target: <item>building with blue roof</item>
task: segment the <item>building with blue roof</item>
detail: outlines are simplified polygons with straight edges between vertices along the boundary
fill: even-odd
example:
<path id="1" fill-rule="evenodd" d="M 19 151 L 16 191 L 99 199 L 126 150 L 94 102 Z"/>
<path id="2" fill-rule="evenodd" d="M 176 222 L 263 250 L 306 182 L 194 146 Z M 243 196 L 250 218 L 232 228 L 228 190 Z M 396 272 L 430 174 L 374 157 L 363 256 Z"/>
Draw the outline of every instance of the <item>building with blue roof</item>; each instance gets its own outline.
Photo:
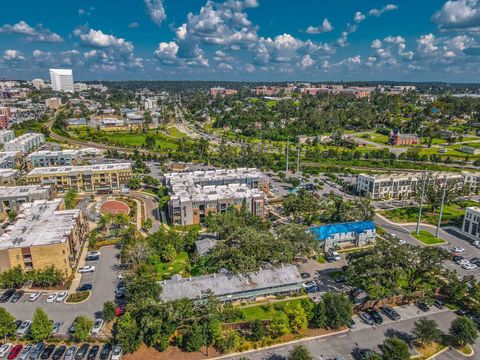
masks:
<path id="1" fill-rule="evenodd" d="M 371 221 L 360 221 L 358 222 L 353 222 L 332 224 L 310 227 L 309 230 L 317 241 L 321 241 L 325 251 L 328 251 L 329 249 L 342 248 L 350 246 L 363 246 L 376 240 L 376 225 Z"/>

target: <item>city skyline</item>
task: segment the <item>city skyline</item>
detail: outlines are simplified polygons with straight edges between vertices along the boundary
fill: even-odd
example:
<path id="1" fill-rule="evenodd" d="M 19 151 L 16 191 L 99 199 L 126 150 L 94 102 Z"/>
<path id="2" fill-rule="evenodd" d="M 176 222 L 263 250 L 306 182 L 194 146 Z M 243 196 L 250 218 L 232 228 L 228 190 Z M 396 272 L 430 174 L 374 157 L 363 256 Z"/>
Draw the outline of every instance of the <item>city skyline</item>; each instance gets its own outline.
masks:
<path id="1" fill-rule="evenodd" d="M 2 5 L 7 15 L 0 24 L 0 73 L 2 77 L 14 79 L 48 78 L 48 68 L 72 68 L 77 80 L 209 80 L 282 81 L 287 80 L 334 81 L 372 80 L 470 82 L 480 82 L 479 58 L 480 0 L 422 1 L 372 1 L 361 4 L 352 0 L 345 0 L 340 3 L 296 2 L 265 0 L 196 0 L 185 2 L 170 0 L 139 0 L 126 3 L 85 1 L 81 3 L 52 1 L 38 9 L 32 0 Z"/>

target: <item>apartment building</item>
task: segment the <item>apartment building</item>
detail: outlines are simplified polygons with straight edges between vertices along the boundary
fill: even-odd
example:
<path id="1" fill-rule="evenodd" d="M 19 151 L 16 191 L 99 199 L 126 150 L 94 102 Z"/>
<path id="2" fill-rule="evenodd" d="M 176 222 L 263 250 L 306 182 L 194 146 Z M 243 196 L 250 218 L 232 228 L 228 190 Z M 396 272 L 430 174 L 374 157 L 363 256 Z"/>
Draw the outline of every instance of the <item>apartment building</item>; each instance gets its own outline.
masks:
<path id="1" fill-rule="evenodd" d="M 402 145 L 412 145 L 417 144 L 421 141 L 420 140 L 419 136 L 415 134 L 401 134 L 399 132 L 395 133 L 391 133 L 388 142 L 391 145 L 399 146 Z"/>
<path id="2" fill-rule="evenodd" d="M 317 241 L 321 243 L 322 248 L 326 251 L 330 249 L 343 248 L 351 246 L 362 246 L 374 242 L 376 238 L 376 225 L 371 221 L 358 221 L 360 222 L 355 222 L 332 224 L 318 226 L 309 228 L 309 230 Z"/>
<path id="3" fill-rule="evenodd" d="M 0 186 L 0 213 L 4 213 L 9 210 L 14 210 L 18 211 L 19 207 L 23 204 L 28 202 L 32 202 L 36 200 L 51 200 L 54 194 L 54 190 L 52 186 L 32 185 L 25 185 L 23 186 Z"/>
<path id="4" fill-rule="evenodd" d="M 38 148 L 45 143 L 45 138 L 44 134 L 38 133 L 26 133 L 4 144 L 4 151 L 14 151 L 21 152 L 27 154 Z"/>
<path id="5" fill-rule="evenodd" d="M 45 100 L 45 103 L 48 109 L 56 110 L 60 108 L 62 104 L 62 102 L 61 98 L 53 97 L 55 98 L 49 98 Z"/>
<path id="6" fill-rule="evenodd" d="M 261 217 L 267 215 L 265 210 L 266 198 L 265 192 L 269 192 L 269 183 L 268 178 L 256 169 L 237 169 L 231 170 L 196 171 L 190 172 L 165 174 L 165 183 L 170 188 L 169 215 L 172 223 L 182 225 L 202 224 L 209 213 L 219 213 L 227 211 L 231 206 L 240 210 L 243 206 L 249 211 Z"/>
<path id="7" fill-rule="evenodd" d="M 480 207 L 473 206 L 475 207 L 468 207 L 466 208 L 463 222 L 462 231 L 465 235 L 476 240 L 480 240 Z"/>
<path id="8" fill-rule="evenodd" d="M 50 69 L 50 77 L 52 86 L 52 90 L 56 91 L 73 92 L 75 91 L 73 77 L 73 73 L 71 69 Z"/>
<path id="9" fill-rule="evenodd" d="M 377 200 L 382 199 L 403 199 L 408 198 L 415 194 L 422 179 L 422 173 L 395 173 L 393 174 L 359 174 L 357 177 L 356 189 L 358 193 L 368 198 Z M 458 182 L 459 186 L 465 185 L 466 174 L 458 173 L 453 173 L 440 172 L 436 173 L 433 173 L 436 179 L 447 179 L 447 181 L 453 181 Z M 471 180 L 470 184 L 473 184 L 473 180 Z M 473 174 L 469 175 L 473 178 Z"/>
<path id="10" fill-rule="evenodd" d="M 0 185 L 10 185 L 16 183 L 17 181 L 20 177 L 20 173 L 18 170 L 14 169 L 0 169 Z"/>
<path id="11" fill-rule="evenodd" d="M 4 152 L 0 152 L 0 169 L 12 169 L 16 167 L 21 167 L 23 163 L 23 155 L 21 152 L 13 151 L 8 151 Z"/>
<path id="12" fill-rule="evenodd" d="M 6 228 L 4 233 L 0 237 L 0 272 L 19 266 L 26 271 L 53 266 L 63 272 L 66 277 L 70 275 L 79 251 L 82 238 L 87 229 L 80 209 L 64 210 L 62 198 L 54 200 L 39 200 L 21 205 L 15 223 Z"/>
<path id="13" fill-rule="evenodd" d="M 14 131 L 10 130 L 4 130 L 0 131 L 0 144 L 4 144 L 8 142 L 13 140 L 15 138 L 15 134 Z"/>
<path id="14" fill-rule="evenodd" d="M 83 166 L 71 166 L 41 167 L 35 168 L 26 175 L 26 180 L 27 184 L 31 184 L 54 185 L 57 192 L 64 192 L 72 189 L 81 192 L 110 192 L 114 190 L 119 190 L 127 185 L 132 176 L 132 168 L 130 163 L 120 163 L 116 164 L 102 164 Z"/>
<path id="15" fill-rule="evenodd" d="M 235 95 L 239 92 L 235 89 L 228 89 L 221 87 L 215 87 L 210 89 L 210 95 L 213 96 L 218 96 L 216 95 L 225 96 Z"/>
<path id="16" fill-rule="evenodd" d="M 53 151 L 37 151 L 30 154 L 26 157 L 26 165 L 29 170 L 36 167 L 61 166 L 74 166 L 78 165 L 80 161 L 81 153 L 79 150 L 71 150 L 67 150 Z"/>

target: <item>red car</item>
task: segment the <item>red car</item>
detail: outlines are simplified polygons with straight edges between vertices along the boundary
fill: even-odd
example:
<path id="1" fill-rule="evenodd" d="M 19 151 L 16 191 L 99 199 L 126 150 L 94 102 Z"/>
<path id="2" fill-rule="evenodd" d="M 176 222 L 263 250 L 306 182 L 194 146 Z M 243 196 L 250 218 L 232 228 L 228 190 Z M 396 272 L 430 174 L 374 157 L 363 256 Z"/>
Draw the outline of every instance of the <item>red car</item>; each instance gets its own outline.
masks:
<path id="1" fill-rule="evenodd" d="M 124 315 L 124 314 L 126 310 L 124 306 L 119 306 L 115 309 L 115 313 L 117 317 L 119 317 L 123 315 Z"/>
<path id="2" fill-rule="evenodd" d="M 7 357 L 7 360 L 14 360 L 19 354 L 22 350 L 23 349 L 23 345 L 15 345 L 10 352 Z"/>

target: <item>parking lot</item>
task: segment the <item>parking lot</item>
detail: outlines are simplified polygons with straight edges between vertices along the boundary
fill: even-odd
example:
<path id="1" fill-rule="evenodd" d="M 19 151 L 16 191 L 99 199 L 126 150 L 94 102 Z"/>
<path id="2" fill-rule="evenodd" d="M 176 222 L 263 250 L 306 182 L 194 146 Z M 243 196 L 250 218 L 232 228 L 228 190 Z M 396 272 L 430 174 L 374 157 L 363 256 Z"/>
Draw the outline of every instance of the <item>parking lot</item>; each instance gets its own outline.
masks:
<path id="1" fill-rule="evenodd" d="M 30 293 L 26 292 L 20 300 L 16 303 L 9 302 L 0 304 L 18 320 L 32 320 L 35 308 L 41 308 L 48 314 L 49 318 L 55 322 L 63 322 L 59 330 L 59 334 L 64 334 L 77 316 L 84 315 L 92 319 L 100 317 L 104 302 L 110 300 L 114 300 L 116 286 L 118 281 L 117 278 L 120 272 L 119 265 L 119 249 L 113 246 L 102 247 L 100 260 L 92 262 L 87 262 L 87 265 L 96 265 L 96 270 L 92 273 L 82 274 L 80 285 L 87 284 L 92 284 L 93 288 L 91 295 L 86 301 L 76 304 L 59 303 L 55 302 L 51 303 L 46 302 L 49 293 L 44 293 L 34 302 L 27 301 Z"/>

